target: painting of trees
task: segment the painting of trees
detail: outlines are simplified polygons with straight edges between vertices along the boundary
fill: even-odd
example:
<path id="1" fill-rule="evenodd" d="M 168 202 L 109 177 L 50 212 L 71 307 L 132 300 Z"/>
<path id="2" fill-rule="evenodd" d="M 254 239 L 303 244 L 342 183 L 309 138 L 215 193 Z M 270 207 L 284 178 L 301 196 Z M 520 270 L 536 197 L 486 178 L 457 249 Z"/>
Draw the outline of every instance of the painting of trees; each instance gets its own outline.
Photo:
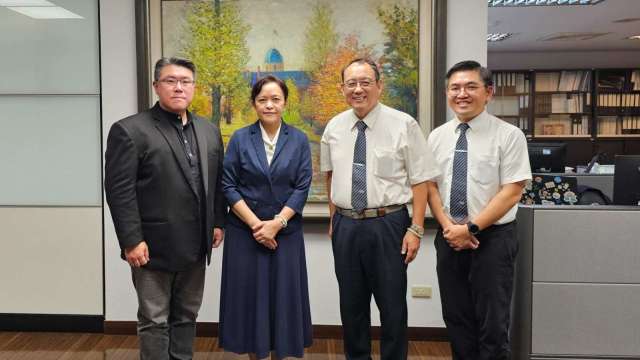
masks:
<path id="1" fill-rule="evenodd" d="M 316 127 L 323 129 L 332 117 L 348 108 L 343 95 L 340 90 L 342 68 L 348 64 L 353 59 L 357 57 L 370 57 L 373 49 L 369 46 L 360 46 L 357 36 L 349 34 L 333 53 L 328 54 L 323 66 L 313 74 L 313 83 L 308 90 L 308 96 L 313 99 L 313 112 L 312 119 Z"/>
<path id="2" fill-rule="evenodd" d="M 412 8 L 403 8 L 396 4 L 388 9 L 378 8 L 378 17 L 384 27 L 387 40 L 384 44 L 384 54 L 381 60 L 385 77 L 385 84 L 389 105 L 409 114 L 415 117 L 417 116 L 418 94 L 418 39 L 419 35 L 417 10 Z"/>
<path id="3" fill-rule="evenodd" d="M 297 86 L 293 80 L 287 79 L 285 83 L 289 91 L 286 105 L 283 114 L 283 120 L 288 124 L 294 126 L 307 134 L 308 138 L 312 141 L 319 141 L 319 136 L 314 133 L 310 125 L 303 119 L 302 110 L 301 95 Z"/>
<path id="4" fill-rule="evenodd" d="M 335 51 L 338 44 L 339 35 L 335 30 L 335 26 L 333 18 L 333 13 L 330 6 L 325 2 L 318 2 L 313 7 L 311 18 L 305 32 L 304 52 L 305 66 L 305 70 L 310 73 L 314 73 L 320 69 L 330 54 Z"/>
<path id="5" fill-rule="evenodd" d="M 418 0 L 285 0 L 275 1 L 253 0 L 162 0 L 163 34 L 162 46 L 163 56 L 181 56 L 191 59 L 197 67 L 196 89 L 191 107 L 194 112 L 208 117 L 220 127 L 225 144 L 236 130 L 256 121 L 257 117 L 249 99 L 251 88 L 264 75 L 273 75 L 285 81 L 290 92 L 283 116 L 285 122 L 303 131 L 309 139 L 312 153 L 313 178 L 308 200 L 315 201 L 326 201 L 325 177 L 319 171 L 319 142 L 325 127 L 332 117 L 349 108 L 341 92 L 341 70 L 355 57 L 367 57 L 380 64 L 385 86 L 381 101 L 385 104 L 417 117 L 418 99 Z"/>
<path id="6" fill-rule="evenodd" d="M 234 2 L 216 0 L 214 1 L 192 1 L 188 2 L 186 15 L 184 23 L 184 34 L 182 49 L 182 54 L 194 62 L 197 69 L 197 79 L 198 85 L 195 100 L 196 104 L 203 104 L 203 99 L 210 98 L 210 106 L 203 109 L 210 111 L 212 121 L 218 125 L 223 117 L 226 122 L 230 122 L 234 109 L 238 109 L 246 105 L 247 84 L 242 75 L 248 60 L 248 48 L 246 42 L 246 36 L 250 26 L 244 24 L 238 8 Z"/>

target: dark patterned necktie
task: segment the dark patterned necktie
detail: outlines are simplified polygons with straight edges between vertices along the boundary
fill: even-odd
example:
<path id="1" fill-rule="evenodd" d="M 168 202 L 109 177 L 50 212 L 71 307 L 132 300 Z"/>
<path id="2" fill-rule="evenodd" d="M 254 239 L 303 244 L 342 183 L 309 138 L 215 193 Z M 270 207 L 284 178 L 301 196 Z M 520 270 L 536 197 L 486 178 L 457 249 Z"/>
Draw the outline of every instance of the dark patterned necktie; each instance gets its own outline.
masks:
<path id="1" fill-rule="evenodd" d="M 358 121 L 356 125 L 358 132 L 354 148 L 354 152 L 352 168 L 352 192 L 351 196 L 352 208 L 357 211 L 361 211 L 367 207 L 367 195 L 366 172 L 366 139 L 365 130 L 368 126 L 362 121 Z"/>
<path id="2" fill-rule="evenodd" d="M 467 159 L 468 155 L 467 150 L 467 143 L 466 132 L 469 128 L 469 124 L 462 123 L 457 126 L 460 132 L 456 145 L 453 163 L 453 170 L 450 197 L 450 212 L 453 219 L 459 223 L 463 222 L 468 216 L 467 197 Z"/>

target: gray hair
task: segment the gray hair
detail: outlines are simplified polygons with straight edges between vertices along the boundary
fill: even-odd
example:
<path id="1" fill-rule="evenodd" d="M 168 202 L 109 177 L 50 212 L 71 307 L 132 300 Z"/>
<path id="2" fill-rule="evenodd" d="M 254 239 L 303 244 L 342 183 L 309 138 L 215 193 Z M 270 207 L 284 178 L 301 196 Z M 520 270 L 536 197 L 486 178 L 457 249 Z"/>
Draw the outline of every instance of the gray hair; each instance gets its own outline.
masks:
<path id="1" fill-rule="evenodd" d="M 380 71 L 376 62 L 369 58 L 360 57 L 352 60 L 345 66 L 342 69 L 341 74 L 341 78 L 344 83 L 344 76 L 346 69 L 350 66 L 355 63 L 360 64 L 368 64 L 372 69 L 374 71 L 375 77 L 376 82 L 380 80 Z"/>
<path id="2" fill-rule="evenodd" d="M 155 64 L 154 71 L 154 82 L 158 81 L 159 79 L 162 68 L 169 65 L 174 65 L 186 68 L 190 70 L 193 74 L 195 80 L 196 73 L 196 69 L 195 64 L 191 61 L 187 59 L 180 58 L 174 57 L 167 58 L 162 56 Z"/>

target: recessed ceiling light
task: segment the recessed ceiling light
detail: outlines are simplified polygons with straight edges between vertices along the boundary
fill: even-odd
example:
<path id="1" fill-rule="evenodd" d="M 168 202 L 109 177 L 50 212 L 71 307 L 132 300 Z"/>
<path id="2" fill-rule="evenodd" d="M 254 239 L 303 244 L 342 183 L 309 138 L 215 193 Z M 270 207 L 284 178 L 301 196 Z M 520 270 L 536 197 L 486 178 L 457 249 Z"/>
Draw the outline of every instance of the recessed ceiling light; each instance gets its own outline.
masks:
<path id="1" fill-rule="evenodd" d="M 491 33 L 487 34 L 487 41 L 490 42 L 495 42 L 502 41 L 512 36 L 512 33 Z"/>
<path id="2" fill-rule="evenodd" d="M 55 6 L 27 6 L 23 7 L 6 7 L 9 9 L 35 19 L 83 19 L 83 17 L 61 7 Z"/>
<path id="3" fill-rule="evenodd" d="M 551 6 L 574 5 L 594 5 L 602 2 L 605 0 L 488 0 L 488 7 L 511 7 L 534 6 Z"/>
<path id="4" fill-rule="evenodd" d="M 640 35 L 633 35 L 635 36 L 631 36 L 626 39 L 630 40 L 640 40 Z"/>
<path id="5" fill-rule="evenodd" d="M 55 4 L 45 0 L 0 0 L 0 6 L 51 6 L 55 6 Z"/>

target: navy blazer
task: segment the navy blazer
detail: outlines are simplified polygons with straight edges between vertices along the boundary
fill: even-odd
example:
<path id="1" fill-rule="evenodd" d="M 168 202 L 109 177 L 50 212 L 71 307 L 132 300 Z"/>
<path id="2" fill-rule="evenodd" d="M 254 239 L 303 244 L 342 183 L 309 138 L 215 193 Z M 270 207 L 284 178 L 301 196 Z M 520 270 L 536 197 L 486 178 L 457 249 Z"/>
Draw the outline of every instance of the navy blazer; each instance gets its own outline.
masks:
<path id="1" fill-rule="evenodd" d="M 286 205 L 297 213 L 289 222 L 286 233 L 301 228 L 301 215 L 306 202 L 312 176 L 311 154 L 308 138 L 303 132 L 287 124 L 282 121 L 274 155 L 271 164 L 268 164 L 260 127 L 258 122 L 238 130 L 233 135 L 228 145 L 223 165 L 222 187 L 225 195 L 231 207 L 242 198 L 250 208 L 260 220 L 270 220 Z M 247 226 L 233 214 L 228 221 L 241 226 Z"/>

